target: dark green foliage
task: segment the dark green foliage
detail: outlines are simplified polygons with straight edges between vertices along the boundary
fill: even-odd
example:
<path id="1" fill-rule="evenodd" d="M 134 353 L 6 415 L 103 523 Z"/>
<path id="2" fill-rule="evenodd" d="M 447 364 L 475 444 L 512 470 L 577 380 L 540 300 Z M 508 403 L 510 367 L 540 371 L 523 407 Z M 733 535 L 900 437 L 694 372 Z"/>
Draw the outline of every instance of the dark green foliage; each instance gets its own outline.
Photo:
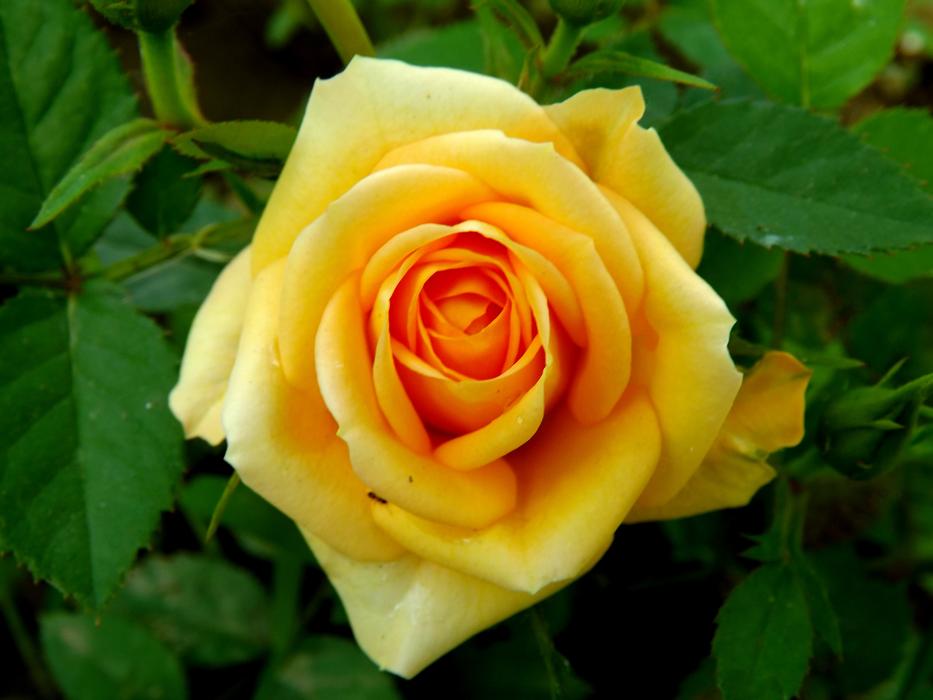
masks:
<path id="1" fill-rule="evenodd" d="M 0 267 L 14 266 L 21 270 L 40 270 L 54 268 L 68 262 L 63 256 L 75 256 L 87 249 L 111 216 L 129 187 L 125 181 L 113 180 L 92 192 L 80 205 L 50 225 L 34 232 L 27 230 L 49 193 L 85 152 L 106 133 L 136 116 L 135 101 L 115 56 L 102 35 L 95 31 L 88 17 L 74 10 L 71 0 L 7 0 L 0 4 L 0 160 L 4 165 L 0 172 Z"/>
<path id="2" fill-rule="evenodd" d="M 710 222 L 725 233 L 736 238 L 800 252 L 838 253 L 896 249 L 933 242 L 933 199 L 894 164 L 831 121 L 797 108 L 770 103 L 741 100 L 704 104 L 679 114 L 661 128 L 661 135 L 670 153 L 696 184 L 706 204 Z"/>
<path id="3" fill-rule="evenodd" d="M 0 547 L 13 550 L 35 575 L 49 580 L 86 605 L 98 607 L 108 599 L 139 549 L 148 544 L 161 511 L 171 506 L 173 490 L 182 470 L 180 429 L 167 409 L 167 394 L 174 381 L 177 364 L 155 325 L 124 304 L 110 286 L 94 285 L 75 298 L 25 292 L 0 309 L 0 447 Z"/>
<path id="4" fill-rule="evenodd" d="M 99 625 L 93 617 L 60 613 L 52 613 L 41 618 L 41 634 L 43 650 L 56 680 L 68 700 L 125 700 L 129 698 L 149 698 L 169 700 L 182 700 L 188 696 L 180 663 L 169 651 L 137 624 L 119 619 L 108 619 Z"/>
<path id="5" fill-rule="evenodd" d="M 269 644 L 268 609 L 265 592 L 253 578 L 245 572 L 223 561 L 188 555 L 179 555 L 171 558 L 149 557 L 129 575 L 121 592 L 108 610 L 108 614 L 119 614 L 144 625 L 169 648 L 193 665 L 217 666 L 229 665 L 251 659 L 262 653 Z"/>
<path id="6" fill-rule="evenodd" d="M 353 643 L 341 638 L 325 636 L 311 636 L 299 642 L 292 653 L 275 666 L 269 668 L 260 683 L 254 700 L 301 700 L 310 696 L 324 700 L 394 700 L 401 697 L 388 676 L 379 672 Z"/>

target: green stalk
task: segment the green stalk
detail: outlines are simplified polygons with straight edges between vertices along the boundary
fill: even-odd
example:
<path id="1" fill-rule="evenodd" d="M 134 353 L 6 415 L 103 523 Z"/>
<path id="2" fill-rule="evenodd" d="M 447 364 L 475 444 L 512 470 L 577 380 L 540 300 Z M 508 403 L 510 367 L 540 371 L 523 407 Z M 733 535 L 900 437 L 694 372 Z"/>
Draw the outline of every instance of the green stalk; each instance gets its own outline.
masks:
<path id="1" fill-rule="evenodd" d="M 196 103 L 190 66 L 188 66 L 173 28 L 160 33 L 138 32 L 138 38 L 145 82 L 157 120 L 162 123 L 182 129 L 190 129 L 206 123 Z"/>
<path id="2" fill-rule="evenodd" d="M 570 24 L 560 17 L 555 29 L 549 40 L 542 59 L 541 71 L 544 78 L 549 79 L 560 73 L 566 68 L 573 56 L 581 40 L 584 27 Z"/>
<path id="3" fill-rule="evenodd" d="M 348 64 L 354 55 L 375 56 L 375 51 L 368 35 L 353 5 L 351 0 L 308 0 L 309 5 L 321 23 L 331 41 L 334 45 L 344 64 Z"/>
<path id="4" fill-rule="evenodd" d="M 0 610 L 6 622 L 11 635 L 29 674 L 34 686 L 42 698 L 51 698 L 54 694 L 53 688 L 40 660 L 40 655 L 25 627 L 19 614 L 12 600 L 4 595 L 0 595 Z"/>

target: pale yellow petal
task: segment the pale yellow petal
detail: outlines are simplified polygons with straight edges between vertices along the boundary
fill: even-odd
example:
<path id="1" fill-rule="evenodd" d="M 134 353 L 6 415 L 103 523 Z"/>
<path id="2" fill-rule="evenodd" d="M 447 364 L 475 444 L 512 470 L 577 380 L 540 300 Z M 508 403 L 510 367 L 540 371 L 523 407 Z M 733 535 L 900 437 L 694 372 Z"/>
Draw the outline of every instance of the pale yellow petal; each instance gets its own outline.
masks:
<path id="1" fill-rule="evenodd" d="M 627 395 L 608 418 L 594 425 L 580 425 L 565 408 L 548 418 L 532 441 L 507 457 L 519 476 L 518 504 L 512 513 L 486 528 L 476 531 L 442 524 L 419 518 L 391 504 L 372 504 L 376 521 L 410 551 L 434 562 L 513 590 L 535 593 L 556 582 L 572 579 L 584 572 L 608 548 L 614 533 L 650 478 L 660 453 L 660 436 L 654 412 L 645 397 Z"/>
<path id="2" fill-rule="evenodd" d="M 646 275 L 646 292 L 642 314 L 650 328 L 646 332 L 634 331 L 634 346 L 648 361 L 633 371 L 632 381 L 647 387 L 661 426 L 662 450 L 658 467 L 639 502 L 641 506 L 653 506 L 666 502 L 687 483 L 710 448 L 731 407 L 741 383 L 741 376 L 730 357 L 727 346 L 734 320 L 723 301 L 686 263 L 669 242 L 643 214 L 623 198 L 605 189 L 608 197 L 622 215 L 637 247 Z"/>
<path id="3" fill-rule="evenodd" d="M 394 61 L 357 57 L 338 76 L 315 84 L 299 134 L 259 224 L 254 241 L 253 267 L 254 271 L 287 254 L 300 231 L 322 214 L 328 205 L 365 177 L 384 154 L 395 147 L 442 133 L 480 129 L 498 129 L 514 137 L 532 141 L 553 143 L 566 158 L 577 160 L 573 147 L 532 99 L 507 82 L 480 75 L 450 69 L 417 67 Z"/>
<path id="4" fill-rule="evenodd" d="M 480 631 L 530 606 L 558 590 L 560 583 L 532 595 L 511 591 L 411 555 L 390 563 L 363 563 L 344 556 L 307 532 L 306 537 L 317 560 L 340 595 L 358 644 L 379 667 L 405 678 L 411 678 L 434 661 Z"/>
<path id="5" fill-rule="evenodd" d="M 314 533 L 345 554 L 360 560 L 390 560 L 402 555 L 402 548 L 375 526 L 370 514 L 368 488 L 356 478 L 351 467 L 346 446 L 336 435 L 336 426 L 319 397 L 295 390 L 284 378 L 277 355 L 275 332 L 285 261 L 267 267 L 254 281 L 243 331 L 243 338 L 230 381 L 223 413 L 223 421 L 228 443 L 226 458 L 247 485 L 306 530 Z"/>
<path id="6" fill-rule="evenodd" d="M 684 517 L 718 509 L 745 505 L 759 488 L 774 478 L 775 472 L 766 462 L 768 455 L 776 450 L 798 444 L 803 437 L 804 425 L 805 391 L 811 372 L 791 355 L 781 352 L 769 352 L 744 376 L 742 386 L 716 441 L 698 470 L 679 493 L 666 503 L 654 507 L 634 508 L 627 518 L 627 522 L 635 522 Z"/>
<path id="7" fill-rule="evenodd" d="M 358 274 L 346 279 L 327 307 L 321 321 L 315 347 L 321 394 L 339 427 L 339 435 L 347 443 L 354 472 L 377 496 L 424 517 L 469 527 L 484 527 L 512 510 L 515 502 L 515 477 L 510 467 L 500 460 L 469 472 L 449 469 L 429 456 L 414 452 L 397 438 L 381 412 L 375 394 L 360 302 Z"/>
<path id="8" fill-rule="evenodd" d="M 619 193 L 645 214 L 670 241 L 691 267 L 696 267 L 701 257 L 706 221 L 702 202 L 694 186 L 669 156 L 654 129 L 645 129 L 634 123 L 642 116 L 644 105 L 639 87 L 621 90 L 601 89 L 582 91 L 562 103 L 544 107 L 549 115 L 576 147 L 594 180 Z"/>
<path id="9" fill-rule="evenodd" d="M 186 438 L 199 437 L 214 445 L 224 441 L 221 413 L 228 382 L 237 354 L 245 311 L 251 288 L 250 255 L 248 247 L 228 264 L 215 283 L 196 315 L 189 334 L 182 362 L 179 380 L 169 397 L 169 406 L 184 427 Z"/>

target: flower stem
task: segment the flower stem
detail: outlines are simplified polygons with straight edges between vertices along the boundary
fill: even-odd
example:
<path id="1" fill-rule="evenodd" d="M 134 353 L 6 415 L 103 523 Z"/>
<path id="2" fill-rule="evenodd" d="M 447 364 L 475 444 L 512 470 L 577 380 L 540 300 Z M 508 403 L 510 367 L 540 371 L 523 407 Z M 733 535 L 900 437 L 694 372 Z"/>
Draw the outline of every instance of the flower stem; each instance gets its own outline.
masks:
<path id="1" fill-rule="evenodd" d="M 334 45 L 344 64 L 348 64 L 354 55 L 375 56 L 375 51 L 368 35 L 353 5 L 351 0 L 308 0 L 309 5 L 321 23 L 331 41 Z"/>
<path id="2" fill-rule="evenodd" d="M 560 17 L 555 29 L 549 40 L 542 59 L 541 71 L 544 78 L 549 79 L 558 74 L 566 68 L 573 56 L 581 40 L 584 27 L 570 24 Z"/>
<path id="3" fill-rule="evenodd" d="M 184 129 L 189 129 L 204 124 L 205 120 L 201 114 L 196 102 L 191 68 L 179 44 L 173 28 L 160 33 L 139 32 L 138 37 L 143 70 L 147 91 L 150 97 L 157 120 L 164 124 Z"/>

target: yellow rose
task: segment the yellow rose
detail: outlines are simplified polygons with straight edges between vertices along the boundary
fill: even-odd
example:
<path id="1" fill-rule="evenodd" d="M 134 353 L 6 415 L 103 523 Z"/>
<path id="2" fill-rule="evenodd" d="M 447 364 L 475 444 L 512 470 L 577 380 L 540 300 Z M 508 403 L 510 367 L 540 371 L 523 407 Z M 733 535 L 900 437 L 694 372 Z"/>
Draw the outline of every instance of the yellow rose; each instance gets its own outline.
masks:
<path id="1" fill-rule="evenodd" d="M 475 74 L 357 58 L 340 76 L 316 84 L 299 135 L 249 248 L 226 268 L 196 318 L 171 406 L 190 435 L 228 444 L 227 457 L 245 483 L 295 520 L 342 598 L 360 646 L 382 667 L 409 677 L 479 630 L 537 602 L 588 570 L 604 554 L 621 522 L 676 517 L 743 503 L 773 475 L 765 454 L 800 439 L 806 370 L 788 355 L 772 354 L 743 382 L 726 349 L 733 319 L 722 301 L 693 271 L 701 255 L 705 221 L 699 194 L 666 153 L 656 133 L 636 125 L 645 108 L 639 89 L 585 91 L 560 104 L 542 107 L 507 83 Z"/>

